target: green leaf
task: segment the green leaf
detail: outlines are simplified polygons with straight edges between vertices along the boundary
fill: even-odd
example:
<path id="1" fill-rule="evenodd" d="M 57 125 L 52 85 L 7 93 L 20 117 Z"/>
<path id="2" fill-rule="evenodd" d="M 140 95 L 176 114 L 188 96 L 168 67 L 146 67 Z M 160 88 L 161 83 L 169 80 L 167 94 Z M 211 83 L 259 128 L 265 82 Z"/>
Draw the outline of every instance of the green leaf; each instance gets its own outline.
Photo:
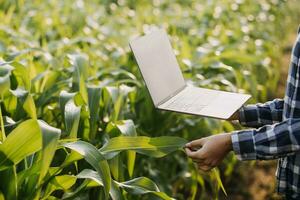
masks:
<path id="1" fill-rule="evenodd" d="M 217 182 L 219 186 L 219 188 L 220 186 L 222 190 L 227 197 L 227 193 L 222 182 L 221 177 L 220 179 L 220 174 L 218 169 L 214 168 L 213 171 L 214 174 L 216 178 Z"/>
<path id="2" fill-rule="evenodd" d="M 97 123 L 99 119 L 100 98 L 101 96 L 101 88 L 98 86 L 89 86 L 88 89 L 88 106 L 90 114 L 90 138 L 93 139 L 96 137 L 97 127 Z"/>
<path id="3" fill-rule="evenodd" d="M 7 183 L 5 184 L 0 184 L 0 191 L 2 191 L 5 198 L 6 199 L 18 199 L 18 191 L 17 178 L 16 167 L 14 166 L 11 167 L 3 171 L 0 171 L 0 179 L 2 183 Z"/>
<path id="4" fill-rule="evenodd" d="M 145 155 L 153 157 L 162 157 L 172 152 L 182 148 L 188 142 L 182 138 L 169 136 L 155 137 L 152 138 L 144 136 L 128 137 L 121 136 L 119 137 L 111 138 L 99 151 L 107 158 L 111 158 L 121 151 L 126 150 L 132 150 Z"/>
<path id="5" fill-rule="evenodd" d="M 0 200 L 5 200 L 3 193 L 0 191 Z"/>
<path id="6" fill-rule="evenodd" d="M 50 88 L 54 85 L 56 84 L 57 80 L 59 77 L 60 73 L 57 71 L 46 71 L 46 73 L 42 82 L 40 86 L 40 90 L 41 92 L 45 91 Z"/>
<path id="7" fill-rule="evenodd" d="M 66 131 L 69 138 L 77 138 L 78 126 L 79 128 L 80 114 L 81 108 L 80 106 L 76 106 L 73 100 L 71 99 L 66 103 L 64 112 L 65 120 Z"/>
<path id="8" fill-rule="evenodd" d="M 79 92 L 86 104 L 88 103 L 88 97 L 87 90 L 85 84 L 85 80 L 87 80 L 88 76 L 88 66 L 89 68 L 88 56 L 84 54 L 69 54 L 68 57 L 70 62 L 74 69 L 73 70 L 73 90 L 75 91 L 79 91 Z"/>
<path id="9" fill-rule="evenodd" d="M 109 134 L 113 134 L 114 136 L 118 135 L 129 136 L 137 136 L 137 135 L 134 123 L 132 120 L 123 120 L 115 122 L 111 122 L 107 125 L 106 132 Z M 129 176 L 132 177 L 134 169 L 135 160 L 136 156 L 136 153 L 137 152 L 128 150 L 126 153 L 127 155 L 127 167 Z"/>
<path id="10" fill-rule="evenodd" d="M 36 120 L 31 119 L 26 121 L 25 121 L 20 124 L 9 134 L 7 138 L 0 147 L 0 171 L 8 168 L 13 165 L 18 163 L 22 160 L 27 156 L 32 154 L 38 151 L 42 148 L 42 137 L 40 133 L 40 128 Z"/>
<path id="11" fill-rule="evenodd" d="M 51 162 L 53 158 L 58 145 L 58 141 L 60 137 L 61 133 L 60 129 L 55 128 L 50 126 L 46 123 L 42 121 L 39 121 L 39 125 L 42 133 L 42 156 L 40 172 L 39 181 L 40 184 L 42 180 L 47 173 L 49 169 Z"/>
<path id="12" fill-rule="evenodd" d="M 6 74 L 8 75 L 2 76 L 0 78 L 0 97 L 2 100 L 4 96 L 7 91 L 9 90 L 10 86 L 10 74 Z"/>
<path id="13" fill-rule="evenodd" d="M 59 100 L 60 110 L 63 116 L 64 119 L 65 107 L 66 103 L 76 95 L 76 93 L 70 93 L 64 90 L 62 90 L 59 95 Z"/>
<path id="14" fill-rule="evenodd" d="M 106 197 L 107 200 L 108 196 L 111 184 L 111 178 L 110 173 L 109 166 L 106 160 L 105 159 L 97 149 L 97 148 L 90 144 L 86 142 L 80 141 L 76 141 L 78 142 L 67 143 L 62 146 L 64 146 L 77 152 L 82 155 L 87 162 L 95 169 L 96 169 L 99 175 L 103 181 L 104 189 Z"/>
<path id="15" fill-rule="evenodd" d="M 36 109 L 34 101 L 32 95 L 27 91 L 21 88 L 17 88 L 16 90 L 11 90 L 11 93 L 18 98 L 18 102 L 22 105 L 23 108 L 32 119 L 37 119 L 36 113 Z"/>
<path id="16" fill-rule="evenodd" d="M 10 78 L 11 72 L 14 68 L 11 65 L 7 64 L 3 64 L 5 65 L 0 65 L 0 96 L 1 100 L 3 99 L 4 95 L 10 88 Z"/>
<path id="17" fill-rule="evenodd" d="M 99 186 L 103 186 L 103 181 L 97 172 L 90 169 L 84 169 L 84 170 L 80 172 L 77 176 L 77 178 L 82 179 L 88 179 L 92 180 L 98 184 Z M 119 189 L 118 186 L 114 180 L 111 185 L 110 194 L 111 198 L 114 200 L 119 200 L 123 199 L 123 198 Z"/>
<path id="18" fill-rule="evenodd" d="M 18 62 L 14 62 L 10 65 L 14 66 L 15 69 L 14 69 L 13 73 L 16 78 L 18 83 L 18 87 L 23 87 L 26 89 L 24 90 L 30 91 L 31 87 L 30 72 L 30 70 L 26 67 L 20 63 Z"/>
<path id="19" fill-rule="evenodd" d="M 73 66 L 76 73 L 74 74 L 74 78 L 77 80 L 79 80 L 79 75 L 82 75 L 84 79 L 87 79 L 88 77 L 88 66 L 89 68 L 88 56 L 85 54 L 81 53 L 79 54 L 69 54 L 68 56 L 70 64 Z"/>
<path id="20" fill-rule="evenodd" d="M 61 169 L 75 162 L 76 161 L 80 160 L 84 158 L 81 154 L 76 152 L 77 151 L 71 151 L 71 153 L 67 155 L 66 159 L 64 161 L 60 167 L 60 169 Z"/>
<path id="21" fill-rule="evenodd" d="M 138 195 L 150 193 L 157 196 L 162 199 L 166 200 L 170 200 L 173 199 L 166 194 L 160 191 L 156 184 L 151 180 L 149 178 L 143 177 L 139 177 L 129 181 L 118 183 L 117 183 L 120 187 L 124 188 L 127 192 L 133 194 Z"/>
<path id="22" fill-rule="evenodd" d="M 33 98 L 31 94 L 28 94 L 24 103 L 23 106 L 24 109 L 32 119 L 37 119 L 36 110 L 35 104 Z"/>
<path id="23" fill-rule="evenodd" d="M 66 191 L 72 187 L 76 182 L 77 179 L 76 176 L 70 175 L 63 175 L 59 176 L 56 176 L 48 183 L 46 188 L 42 199 L 44 200 L 48 199 L 48 198 L 54 191 L 61 190 Z"/>

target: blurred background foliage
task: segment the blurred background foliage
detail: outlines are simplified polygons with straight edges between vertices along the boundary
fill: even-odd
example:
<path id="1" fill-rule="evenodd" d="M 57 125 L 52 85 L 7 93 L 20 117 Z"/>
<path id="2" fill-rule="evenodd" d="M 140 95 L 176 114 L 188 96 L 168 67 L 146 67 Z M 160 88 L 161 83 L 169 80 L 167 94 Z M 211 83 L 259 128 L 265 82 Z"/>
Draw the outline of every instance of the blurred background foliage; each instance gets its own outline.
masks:
<path id="1" fill-rule="evenodd" d="M 7 133 L 11 132 L 10 123 L 13 127 L 29 118 L 38 118 L 63 131 L 61 138 L 79 138 L 100 148 L 107 138 L 119 136 L 118 130 L 122 132 L 122 127 L 135 127 L 129 134 L 153 137 L 160 136 L 177 136 L 190 140 L 221 132 L 229 132 L 242 127 L 228 122 L 155 110 L 128 45 L 129 40 L 149 31 L 154 27 L 161 27 L 167 30 L 178 61 L 188 82 L 193 85 L 235 92 L 249 93 L 253 96 L 249 103 L 262 102 L 278 96 L 278 83 L 281 76 L 281 62 L 285 49 L 285 42 L 291 34 L 296 32 L 299 22 L 299 1 L 265 0 L 260 1 L 242 0 L 141 0 L 137 1 L 129 0 L 37 0 L 33 1 L 17 0 L 0 0 L 0 47 L 1 67 L 7 62 L 15 68 L 10 77 L 10 91 L 3 94 L 1 106 Z M 199 173 L 194 170 L 192 162 L 181 151 L 162 158 L 153 158 L 137 154 L 134 169 L 129 175 L 124 172 L 123 165 L 130 166 L 122 157 L 110 160 L 111 172 L 116 181 L 126 181 L 130 177 L 146 176 L 153 180 L 163 192 L 177 199 L 208 199 L 224 197 L 214 173 Z M 232 153 L 218 169 L 227 189 L 235 186 L 225 184 L 231 179 L 236 163 L 236 159 Z M 86 190 L 80 194 L 80 198 L 102 197 L 94 190 Z M 64 159 L 64 154 L 57 149 L 52 162 L 54 167 Z M 72 98 L 73 103 L 66 112 L 65 103 Z M 69 189 L 75 191 L 79 184 L 75 183 Z M 130 199 L 136 198 L 122 192 L 125 198 Z M 81 164 L 81 169 L 89 168 L 89 164 Z M 63 193 L 54 193 L 52 197 L 61 197 Z M 73 168 L 70 173 L 76 174 Z M 70 115 L 70 121 L 65 120 Z M 145 199 L 152 198 L 146 195 Z"/>

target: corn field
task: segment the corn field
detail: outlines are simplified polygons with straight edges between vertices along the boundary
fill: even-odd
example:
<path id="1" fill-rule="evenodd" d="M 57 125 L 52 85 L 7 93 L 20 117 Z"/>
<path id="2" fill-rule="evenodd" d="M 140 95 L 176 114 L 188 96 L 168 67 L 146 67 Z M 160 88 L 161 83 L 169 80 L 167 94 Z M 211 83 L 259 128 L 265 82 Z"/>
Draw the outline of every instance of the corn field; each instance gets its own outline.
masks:
<path id="1" fill-rule="evenodd" d="M 282 42 L 290 32 L 296 32 L 299 21 L 299 6 L 296 0 L 265 0 L 261 1 L 241 0 L 138 0 L 63 0 L 0 0 L 0 179 L 0 200 L 63 199 L 111 199 L 116 200 L 151 199 L 217 199 L 226 195 L 226 190 L 221 181 L 231 176 L 237 161 L 232 153 L 223 164 L 210 173 L 199 173 L 183 151 L 183 147 L 187 141 L 212 134 L 231 131 L 242 128 L 230 122 L 155 110 L 128 44 L 130 40 L 154 27 L 162 27 L 166 29 L 186 80 L 196 86 L 235 92 L 250 93 L 253 97 L 250 102 L 265 101 L 275 95 L 280 75 L 280 58 L 283 52 Z"/>

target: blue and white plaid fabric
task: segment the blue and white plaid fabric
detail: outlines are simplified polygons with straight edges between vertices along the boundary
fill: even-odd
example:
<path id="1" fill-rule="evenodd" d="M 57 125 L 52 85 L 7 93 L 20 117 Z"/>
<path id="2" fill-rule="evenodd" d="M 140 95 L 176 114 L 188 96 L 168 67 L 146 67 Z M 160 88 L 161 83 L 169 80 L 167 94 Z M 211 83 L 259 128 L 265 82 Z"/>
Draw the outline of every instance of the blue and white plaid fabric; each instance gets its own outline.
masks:
<path id="1" fill-rule="evenodd" d="M 233 149 L 235 153 L 240 160 L 262 160 L 275 159 L 279 158 L 277 170 L 276 174 L 277 178 L 277 191 L 280 193 L 285 195 L 287 199 L 300 199 L 300 76 L 300 30 L 299 28 L 297 39 L 292 51 L 290 67 L 287 82 L 286 93 L 284 99 L 276 99 L 262 104 L 250 105 L 242 107 L 239 112 L 241 124 L 248 127 L 253 127 L 258 129 L 244 130 L 233 132 L 231 137 L 233 145 Z"/>

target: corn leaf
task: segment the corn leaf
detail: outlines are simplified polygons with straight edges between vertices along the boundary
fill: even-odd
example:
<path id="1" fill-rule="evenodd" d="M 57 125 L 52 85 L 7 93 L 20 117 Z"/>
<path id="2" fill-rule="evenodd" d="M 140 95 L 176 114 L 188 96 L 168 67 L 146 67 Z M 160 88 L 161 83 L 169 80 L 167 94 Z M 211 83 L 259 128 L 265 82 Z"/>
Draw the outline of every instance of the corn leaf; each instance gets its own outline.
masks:
<path id="1" fill-rule="evenodd" d="M 76 106 L 73 100 L 71 99 L 66 103 L 64 113 L 66 130 L 67 134 L 69 137 L 70 138 L 76 138 L 77 136 L 78 128 L 79 124 L 81 107 L 80 106 Z"/>
<path id="2" fill-rule="evenodd" d="M 101 96 L 101 88 L 98 86 L 89 86 L 88 89 L 88 106 L 90 114 L 90 138 L 93 139 L 96 137 L 97 127 L 97 123 L 99 119 L 100 98 Z"/>
<path id="3" fill-rule="evenodd" d="M 40 183 L 48 171 L 55 152 L 57 148 L 59 138 L 60 138 L 61 133 L 60 129 L 55 128 L 50 126 L 46 123 L 42 121 L 39 121 L 40 129 L 41 127 L 42 137 L 42 158 L 40 172 L 39 183 Z"/>
<path id="4" fill-rule="evenodd" d="M 65 107 L 66 103 L 76 95 L 76 93 L 70 93 L 64 90 L 62 90 L 59 95 L 59 103 L 61 112 L 63 116 L 64 119 Z"/>
<path id="5" fill-rule="evenodd" d="M 122 120 L 114 123 L 112 122 L 109 123 L 106 129 L 106 132 L 110 134 L 111 133 L 115 135 L 119 135 L 121 134 L 124 136 L 137 136 L 135 126 L 132 120 Z M 132 177 L 134 169 L 135 160 L 136 156 L 136 152 L 134 151 L 129 150 L 126 152 L 127 156 L 127 167 L 129 176 Z"/>
<path id="6" fill-rule="evenodd" d="M 99 152 L 96 147 L 86 142 L 80 141 L 76 141 L 78 142 L 67 143 L 62 146 L 64 146 L 75 151 L 83 156 L 86 161 L 92 166 L 96 169 L 100 177 L 102 178 L 105 192 L 106 198 L 108 198 L 108 196 L 111 184 L 111 178 L 110 173 L 109 166 L 107 162 L 103 156 Z"/>
<path id="7" fill-rule="evenodd" d="M 36 113 L 36 109 L 34 101 L 32 95 L 27 91 L 21 88 L 17 88 L 16 90 L 11 90 L 11 93 L 18 98 L 18 101 L 29 116 L 33 119 L 37 119 Z"/>
<path id="8" fill-rule="evenodd" d="M 46 188 L 42 199 L 44 200 L 48 199 L 48 198 L 54 191 L 61 190 L 66 191 L 72 187 L 76 182 L 77 179 L 76 176 L 70 175 L 62 175 L 60 176 L 56 176 L 47 184 L 47 188 Z"/>
<path id="9" fill-rule="evenodd" d="M 19 125 L 9 134 L 7 138 L 0 147 L 0 171 L 8 168 L 13 165 L 18 163 L 25 158 L 25 157 L 38 151 L 42 148 L 42 137 L 40 133 L 40 128 L 36 120 L 31 119 L 23 122 Z"/>
<path id="10" fill-rule="evenodd" d="M 214 168 L 213 171 L 214 174 L 216 178 L 218 185 L 222 190 L 227 197 L 227 193 L 224 186 L 222 181 L 220 177 L 220 174 L 218 169 Z"/>
<path id="11" fill-rule="evenodd" d="M 109 140 L 99 151 L 108 159 L 113 157 L 121 151 L 128 150 L 132 150 L 138 153 L 153 157 L 158 157 L 156 158 L 162 157 L 172 152 L 182 148 L 187 142 L 186 140 L 182 138 L 169 136 L 155 137 L 152 138 L 144 136 L 129 137 L 119 136 L 121 137 L 116 137 Z"/>
<path id="12" fill-rule="evenodd" d="M 31 87 L 30 73 L 28 68 L 21 64 L 22 63 L 17 62 L 13 62 L 11 65 L 15 68 L 13 72 L 13 73 L 16 78 L 18 83 L 18 87 L 24 87 L 25 90 L 30 91 Z"/>
<path id="13" fill-rule="evenodd" d="M 125 182 L 117 183 L 120 187 L 124 188 L 128 193 L 139 195 L 143 194 L 147 194 L 149 193 L 159 197 L 160 198 L 166 200 L 170 200 L 174 199 L 170 197 L 166 194 L 160 191 L 156 184 L 151 180 L 149 178 L 143 177 L 139 177 Z"/>
<path id="14" fill-rule="evenodd" d="M 82 179 L 89 179 L 93 181 L 99 185 L 99 186 L 103 186 L 103 181 L 97 172 L 90 169 L 84 169 L 84 170 L 80 172 L 77 176 L 77 178 Z M 119 200 L 123 199 L 119 188 L 115 181 L 113 181 L 111 185 L 111 188 L 109 192 L 110 195 L 113 200 Z M 89 183 L 87 186 L 91 185 L 93 185 Z"/>

